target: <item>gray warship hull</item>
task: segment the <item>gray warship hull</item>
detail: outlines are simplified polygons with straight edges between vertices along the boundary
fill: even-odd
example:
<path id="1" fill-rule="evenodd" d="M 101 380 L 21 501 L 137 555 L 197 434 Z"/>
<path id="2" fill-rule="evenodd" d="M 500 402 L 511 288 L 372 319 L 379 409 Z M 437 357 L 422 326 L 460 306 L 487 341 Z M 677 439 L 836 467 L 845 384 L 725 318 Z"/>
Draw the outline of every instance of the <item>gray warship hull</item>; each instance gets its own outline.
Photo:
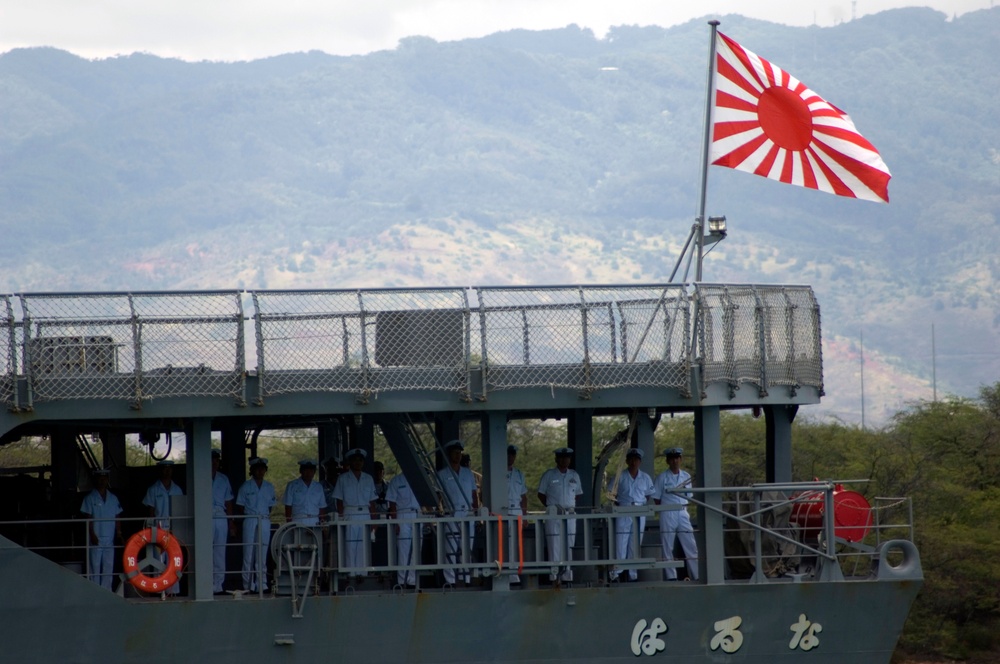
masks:
<path id="1" fill-rule="evenodd" d="M 667 629 L 653 637 L 662 640 L 663 650 L 650 649 L 649 659 L 681 663 L 720 661 L 761 662 L 791 661 L 800 655 L 804 661 L 830 664 L 888 662 L 920 582 L 905 579 L 823 583 L 785 583 L 705 586 L 688 582 L 648 584 L 619 588 L 571 587 L 491 593 L 471 591 L 375 594 L 309 598 L 300 618 L 293 617 L 289 598 L 194 601 L 149 599 L 134 603 L 105 592 L 83 579 L 6 542 L 0 553 L 0 582 L 5 598 L 0 615 L 5 653 L 34 653 L 10 661 L 31 661 L 151 663 L 252 661 L 256 663 L 337 661 L 430 662 L 634 662 L 648 657 L 633 652 L 635 625 L 661 619 Z M 730 654 L 714 643 L 717 622 L 740 616 L 739 647 Z M 822 628 L 812 649 L 790 648 L 800 615 Z"/>
<path id="2" fill-rule="evenodd" d="M 40 467 L 3 469 L 0 533 L 0 647 L 4 661 L 149 662 L 607 662 L 624 661 L 887 664 L 923 577 L 909 522 L 840 510 L 841 486 L 831 482 L 792 482 L 791 426 L 799 406 L 818 403 L 823 391 L 819 308 L 810 288 L 799 286 L 668 284 L 585 287 L 0 295 L 0 445 L 39 435 L 51 442 L 51 460 Z M 421 502 L 429 547 L 419 564 L 405 565 L 395 557 L 391 522 L 328 520 L 319 536 L 290 523 L 262 543 L 274 560 L 270 594 L 213 593 L 211 449 L 221 445 L 225 471 L 238 487 L 260 430 L 314 429 L 320 459 L 356 446 L 371 451 L 377 428 Z M 179 596 L 106 591 L 86 578 L 88 548 L 77 512 L 87 470 L 110 466 L 112 489 L 125 497 L 150 484 L 148 469 L 125 463 L 126 437 L 149 441 L 171 432 L 183 434 L 182 496 L 172 519 L 185 544 L 184 586 Z M 635 559 L 616 556 L 615 520 L 645 518 L 651 526 L 668 506 L 616 507 L 601 499 L 599 466 L 580 461 L 602 457 L 592 418 L 613 415 L 629 423 L 615 440 L 644 451 L 647 472 L 657 451 L 653 435 L 662 415 L 691 415 L 696 471 L 690 501 L 697 526 L 699 580 L 664 582 L 663 574 L 684 564 L 663 554 L 654 535 Z M 510 513 L 505 475 L 509 424 L 518 419 L 563 420 L 584 486 L 575 513 L 550 511 L 515 517 Z M 483 512 L 462 518 L 481 532 L 476 550 L 464 539 L 458 557 L 443 544 L 448 523 L 456 521 L 434 479 L 443 442 L 459 437 L 462 424 L 475 426 L 481 440 Z M 747 487 L 724 486 L 720 412 L 759 409 L 769 425 L 760 449 L 767 482 Z M 582 528 L 570 561 L 577 582 L 547 583 L 555 570 L 546 559 L 545 527 L 555 522 L 565 538 L 570 520 Z M 386 538 L 385 559 L 377 561 L 367 543 L 360 565 L 345 558 L 343 544 L 354 527 Z M 443 569 L 473 569 L 477 582 L 458 589 L 434 577 Z M 400 588 L 385 580 L 411 567 L 422 576 L 417 588 Z M 641 570 L 638 583 L 609 582 L 609 570 L 629 565 Z M 145 526 L 138 515 L 126 521 L 126 537 Z M 87 452 L 90 439 L 101 441 L 103 460 Z M 518 545 L 510 535 L 516 529 L 531 536 Z M 228 569 L 230 582 L 239 583 L 239 564 Z M 368 578 L 364 586 L 344 581 L 360 574 Z"/>

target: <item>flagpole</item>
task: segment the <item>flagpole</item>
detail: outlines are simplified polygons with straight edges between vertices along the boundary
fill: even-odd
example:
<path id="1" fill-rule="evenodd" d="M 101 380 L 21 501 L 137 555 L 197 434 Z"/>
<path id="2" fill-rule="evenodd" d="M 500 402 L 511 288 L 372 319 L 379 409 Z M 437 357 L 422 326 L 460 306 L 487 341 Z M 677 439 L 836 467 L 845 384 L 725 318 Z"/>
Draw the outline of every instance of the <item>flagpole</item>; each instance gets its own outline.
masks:
<path id="1" fill-rule="evenodd" d="M 704 235 L 706 214 L 707 183 L 712 127 L 712 122 L 716 58 L 717 28 L 721 21 L 711 20 L 707 22 L 711 27 L 711 38 L 705 114 L 704 139 L 702 149 L 702 163 L 699 213 L 697 219 L 697 249 L 696 282 L 702 282 L 702 270 L 704 251 Z"/>

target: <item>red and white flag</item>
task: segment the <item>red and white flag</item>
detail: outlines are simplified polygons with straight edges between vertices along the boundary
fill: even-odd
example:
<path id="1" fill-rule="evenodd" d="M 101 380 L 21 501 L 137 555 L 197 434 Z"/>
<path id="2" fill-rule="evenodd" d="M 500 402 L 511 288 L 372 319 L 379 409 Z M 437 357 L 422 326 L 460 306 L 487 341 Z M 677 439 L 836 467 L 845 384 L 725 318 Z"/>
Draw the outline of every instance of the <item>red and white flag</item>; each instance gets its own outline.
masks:
<path id="1" fill-rule="evenodd" d="M 889 171 L 875 147 L 859 133 L 848 115 L 826 101 L 795 78 L 776 66 L 744 48 L 723 34 L 718 32 L 715 81 L 716 89 L 713 135 L 709 158 L 712 164 L 728 167 L 788 183 L 855 198 L 888 202 Z"/>

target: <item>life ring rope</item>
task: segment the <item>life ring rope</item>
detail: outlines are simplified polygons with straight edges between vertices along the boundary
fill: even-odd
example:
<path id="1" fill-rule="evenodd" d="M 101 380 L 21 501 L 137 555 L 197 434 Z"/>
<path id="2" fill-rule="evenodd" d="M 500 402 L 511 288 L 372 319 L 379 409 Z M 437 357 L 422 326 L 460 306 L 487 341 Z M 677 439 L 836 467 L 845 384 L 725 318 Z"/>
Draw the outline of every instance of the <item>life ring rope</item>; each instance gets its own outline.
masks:
<path id="1" fill-rule="evenodd" d="M 158 592 L 163 591 L 177 583 L 182 575 L 184 560 L 181 544 L 173 534 L 161 528 L 152 527 L 139 531 L 130 537 L 124 548 L 123 557 L 123 566 L 126 578 L 137 589 L 147 592 Z M 147 545 L 153 545 L 166 555 L 165 562 L 154 556 L 139 558 L 142 551 Z M 154 568 L 159 574 L 146 574 L 142 569 Z"/>

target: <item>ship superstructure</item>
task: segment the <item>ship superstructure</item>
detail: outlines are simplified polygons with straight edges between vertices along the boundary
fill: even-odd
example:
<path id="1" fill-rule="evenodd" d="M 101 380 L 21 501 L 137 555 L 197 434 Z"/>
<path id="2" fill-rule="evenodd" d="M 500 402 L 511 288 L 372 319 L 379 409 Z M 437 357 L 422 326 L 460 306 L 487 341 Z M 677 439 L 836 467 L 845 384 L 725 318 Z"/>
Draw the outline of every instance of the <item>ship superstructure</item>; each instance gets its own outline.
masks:
<path id="1" fill-rule="evenodd" d="M 38 294 L 0 295 L 0 444 L 31 436 L 49 436 L 53 457 L 46 467 L 11 470 L 3 480 L 4 515 L 0 521 L 0 627 L 4 652 L 18 662 L 42 650 L 51 661 L 338 661 L 350 657 L 393 662 L 717 661 L 768 662 L 795 657 L 816 662 L 888 662 L 922 576 L 903 499 L 868 505 L 834 482 L 792 483 L 792 422 L 800 406 L 818 403 L 823 393 L 820 309 L 809 286 L 698 283 L 602 286 Z M 347 522 L 334 518 L 317 528 L 275 522 L 261 547 L 271 561 L 269 592 L 213 594 L 211 449 L 220 445 L 234 486 L 246 477 L 246 462 L 261 431 L 315 428 L 318 460 L 355 448 L 371 450 L 380 431 L 425 511 L 416 521 L 421 555 L 410 565 L 396 559 L 392 521 L 365 519 L 361 564 L 346 566 Z M 177 598 L 133 591 L 111 594 L 85 578 L 88 542 L 76 513 L 80 477 L 95 466 L 110 466 L 114 490 L 131 496 L 153 481 L 148 469 L 126 465 L 126 437 L 152 438 L 183 433 L 185 464 L 177 471 L 186 495 L 175 499 L 171 529 L 185 545 L 182 593 Z M 701 572 L 697 581 L 664 582 L 664 569 L 683 569 L 683 561 L 664 559 L 655 530 L 658 513 L 677 506 L 603 507 L 594 467 L 593 418 L 613 414 L 629 422 L 621 442 L 644 451 L 643 469 L 652 472 L 654 432 L 662 416 L 693 415 L 695 478 L 690 488 Z M 563 420 L 584 488 L 575 511 L 509 515 L 506 479 L 509 423 L 518 419 Z M 471 422 L 480 427 L 483 510 L 453 517 L 436 477 L 443 446 Z M 761 452 L 767 483 L 742 487 L 723 487 L 720 413 L 757 408 L 768 421 Z M 651 524 L 634 560 L 616 559 L 613 523 L 624 514 Z M 555 570 L 547 555 L 544 528 L 571 520 L 578 527 L 571 558 Z M 468 570 L 476 582 L 460 589 L 439 580 L 443 569 Z M 627 565 L 640 570 L 638 583 L 610 582 L 609 570 Z M 460 553 L 449 556 L 444 533 L 454 523 L 461 525 Z M 417 572 L 416 588 L 394 585 L 395 572 L 410 567 Z M 105 458 L 87 458 L 84 437 L 99 437 Z M 549 582 L 563 567 L 574 570 L 573 583 Z M 126 538 L 148 524 L 126 518 Z"/>

